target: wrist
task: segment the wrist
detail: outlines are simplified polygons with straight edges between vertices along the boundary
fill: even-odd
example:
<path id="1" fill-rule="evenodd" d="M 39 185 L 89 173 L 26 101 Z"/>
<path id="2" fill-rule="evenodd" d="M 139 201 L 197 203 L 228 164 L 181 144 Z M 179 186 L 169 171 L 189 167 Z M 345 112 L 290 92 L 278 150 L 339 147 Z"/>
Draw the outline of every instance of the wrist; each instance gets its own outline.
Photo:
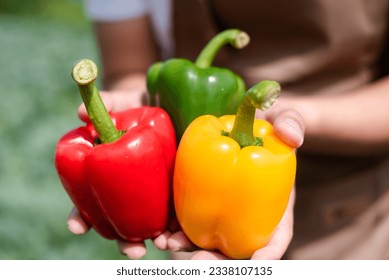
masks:
<path id="1" fill-rule="evenodd" d="M 138 72 L 140 73 L 136 73 L 128 74 L 123 76 L 119 76 L 116 78 L 106 78 L 104 84 L 106 90 L 111 91 L 132 91 L 136 90 L 141 91 L 146 91 L 146 77 L 145 73 Z"/>
<path id="2" fill-rule="evenodd" d="M 149 101 L 146 89 L 146 81 L 145 74 L 141 73 L 133 73 L 119 78 L 106 83 L 106 93 L 110 95 L 110 99 L 112 99 L 113 111 L 118 111 L 130 108 L 143 106 L 149 104 Z"/>

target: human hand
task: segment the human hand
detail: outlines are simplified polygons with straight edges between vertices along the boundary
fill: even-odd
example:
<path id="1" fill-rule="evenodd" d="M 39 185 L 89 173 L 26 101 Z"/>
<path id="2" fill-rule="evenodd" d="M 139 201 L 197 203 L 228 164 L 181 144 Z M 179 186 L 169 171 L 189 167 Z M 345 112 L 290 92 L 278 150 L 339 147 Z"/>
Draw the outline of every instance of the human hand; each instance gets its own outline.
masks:
<path id="1" fill-rule="evenodd" d="M 255 251 L 251 259 L 256 260 L 274 259 L 275 260 L 281 258 L 285 252 L 293 236 L 293 210 L 295 198 L 295 190 L 293 189 L 285 212 L 280 222 L 275 230 L 272 238 L 267 246 Z M 196 251 L 198 249 L 185 235 L 181 230 L 175 231 L 174 229 L 171 231 L 166 231 L 153 240 L 155 246 L 160 250 L 170 250 L 174 252 L 185 251 Z M 117 242 L 120 251 L 131 259 L 138 259 L 143 257 L 146 253 L 146 247 L 143 242 L 135 243 L 130 243 L 119 240 Z M 84 234 L 88 232 L 89 227 L 82 218 L 76 208 L 73 208 L 68 218 L 68 229 L 74 234 Z M 203 250 L 195 252 L 191 259 L 194 260 L 220 260 L 227 259 L 227 257 L 219 253 Z"/>
<path id="2" fill-rule="evenodd" d="M 108 112 L 115 112 L 137 107 L 144 106 L 148 102 L 147 98 L 147 94 L 141 89 L 135 89 L 131 90 L 117 90 L 108 92 L 106 91 L 100 91 L 101 97 Z M 88 121 L 88 116 L 83 102 L 78 109 L 78 114 L 79 118 L 83 121 Z"/>
<path id="3" fill-rule="evenodd" d="M 265 119 L 271 123 L 275 132 L 275 134 L 279 137 L 286 143 L 290 146 L 297 149 L 303 144 L 304 138 L 305 128 L 305 124 L 303 119 L 299 112 L 282 103 L 275 103 L 270 110 L 264 113 L 264 112 L 257 110 L 256 118 L 261 118 Z"/>
<path id="4" fill-rule="evenodd" d="M 144 242 L 132 243 L 126 242 L 122 240 L 117 240 L 118 247 L 121 253 L 125 255 L 131 259 L 140 259 L 146 255 L 146 247 Z M 90 229 L 89 225 L 83 219 L 78 210 L 74 207 L 71 211 L 68 217 L 67 221 L 67 225 L 70 232 L 77 235 L 82 235 L 87 233 Z M 176 219 L 172 219 L 169 223 L 168 230 L 163 233 L 153 240 L 154 245 L 160 250 L 166 250 L 169 248 L 167 243 L 172 234 L 170 232 L 177 232 L 179 227 Z"/>
<path id="5" fill-rule="evenodd" d="M 304 136 L 304 124 L 301 116 L 295 111 L 282 106 L 275 106 L 266 114 L 259 112 L 256 117 L 264 118 L 272 123 L 276 134 L 284 141 L 294 148 L 298 148 L 302 145 Z M 291 194 L 287 208 L 270 241 L 267 246 L 256 251 L 250 259 L 280 259 L 285 252 L 290 242 L 293 235 L 293 211 L 295 196 L 294 189 Z M 163 233 L 153 241 L 156 247 L 161 250 L 182 251 L 194 251 L 198 248 L 188 240 L 184 233 L 176 228 Z M 146 253 L 146 248 L 144 243 L 129 243 L 118 240 L 118 245 L 121 252 L 130 258 L 135 259 L 143 257 Z M 68 229 L 75 234 L 85 234 L 89 229 L 75 208 L 68 217 Z M 224 255 L 214 252 L 202 250 L 197 252 L 193 255 L 192 259 L 227 259 Z M 106 103 L 108 110 L 118 110 L 120 105 L 120 101 L 123 96 L 118 95 L 111 99 L 104 94 L 104 100 Z M 81 117 L 83 108 L 80 107 Z"/>
<path id="6" fill-rule="evenodd" d="M 255 251 L 250 260 L 274 260 L 281 259 L 285 252 L 293 236 L 293 210 L 295 198 L 295 190 L 293 187 L 286 210 L 280 222 L 276 228 L 271 239 L 268 244 L 264 247 Z M 192 260 L 224 260 L 228 259 L 226 256 L 218 252 L 204 250 L 200 250 L 195 245 L 191 243 L 182 231 L 178 231 L 170 236 L 167 241 L 169 249 L 175 252 L 184 251 L 197 251 L 191 257 Z"/>

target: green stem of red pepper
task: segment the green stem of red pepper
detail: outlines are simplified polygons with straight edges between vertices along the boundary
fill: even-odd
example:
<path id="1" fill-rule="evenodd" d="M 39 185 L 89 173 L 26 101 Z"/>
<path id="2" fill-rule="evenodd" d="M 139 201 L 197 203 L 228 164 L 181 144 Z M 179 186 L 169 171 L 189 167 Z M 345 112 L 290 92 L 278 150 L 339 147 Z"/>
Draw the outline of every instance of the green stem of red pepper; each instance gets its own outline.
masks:
<path id="1" fill-rule="evenodd" d="M 228 29 L 216 35 L 204 48 L 199 55 L 195 63 L 196 66 L 200 68 L 206 68 L 210 67 L 216 55 L 221 48 L 228 43 L 229 44 L 238 49 L 245 47 L 249 43 L 250 39 L 247 33 L 237 29 Z"/>
<path id="2" fill-rule="evenodd" d="M 93 61 L 84 58 L 75 64 L 72 71 L 72 76 L 74 80 L 78 85 L 80 93 L 86 108 L 89 117 L 93 125 L 99 136 L 100 141 L 103 143 L 109 143 L 115 141 L 121 137 L 121 132 L 117 130 L 105 107 L 95 83 L 98 73 L 98 69 L 96 65 Z"/>
<path id="3" fill-rule="evenodd" d="M 242 148 L 248 146 L 263 146 L 262 139 L 254 137 L 253 131 L 253 127 L 256 109 L 259 109 L 263 111 L 269 109 L 280 94 L 280 85 L 274 81 L 262 81 L 251 88 L 246 92 L 236 114 L 234 125 L 232 131 L 227 135 L 237 141 Z"/>

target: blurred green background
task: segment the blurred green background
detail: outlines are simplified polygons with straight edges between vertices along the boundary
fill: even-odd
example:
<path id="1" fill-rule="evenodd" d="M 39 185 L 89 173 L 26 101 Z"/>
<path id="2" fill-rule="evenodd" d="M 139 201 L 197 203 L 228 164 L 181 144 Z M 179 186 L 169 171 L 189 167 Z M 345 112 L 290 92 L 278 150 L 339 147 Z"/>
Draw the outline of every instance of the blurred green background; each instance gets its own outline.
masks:
<path id="1" fill-rule="evenodd" d="M 0 192 L 0 259 L 127 259 L 119 253 L 115 242 L 104 240 L 92 231 L 83 236 L 75 236 L 67 231 L 66 219 L 72 205 L 57 177 L 53 163 L 53 159 L 56 142 L 67 131 L 82 124 L 77 117 L 76 110 L 81 101 L 76 87 L 69 75 L 73 62 L 81 58 L 91 58 L 98 62 L 97 54 L 92 30 L 83 10 L 83 2 L 79 0 L 0 0 Z M 144 259 L 156 259 L 165 258 L 166 254 L 158 251 L 147 241 L 148 253 Z"/>

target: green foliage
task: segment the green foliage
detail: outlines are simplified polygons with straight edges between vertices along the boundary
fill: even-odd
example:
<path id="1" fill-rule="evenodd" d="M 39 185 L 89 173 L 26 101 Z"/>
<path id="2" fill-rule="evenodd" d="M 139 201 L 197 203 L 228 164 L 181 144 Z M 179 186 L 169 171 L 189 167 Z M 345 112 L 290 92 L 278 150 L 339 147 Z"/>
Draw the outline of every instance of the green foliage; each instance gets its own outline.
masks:
<path id="1" fill-rule="evenodd" d="M 55 3 L 62 3 L 61 14 L 58 7 L 54 8 L 54 4 L 43 7 L 44 1 L 32 0 L 26 1 L 0 0 L 0 39 L 0 99 L 0 176 L 0 259 L 127 259 L 119 253 L 116 242 L 104 240 L 92 231 L 84 236 L 76 236 L 69 233 L 66 227 L 66 218 L 72 206 L 56 175 L 53 159 L 56 142 L 67 131 L 81 124 L 76 115 L 77 108 L 81 102 L 77 89 L 70 76 L 72 63 L 81 58 L 89 58 L 98 60 L 91 30 L 88 23 L 82 15 L 82 8 L 79 1 L 51 1 Z M 148 243 L 151 250 L 146 257 L 150 259 L 163 258 L 167 255 L 158 252 Z M 77 17 L 76 21 L 70 20 L 69 12 Z M 27 11 L 34 2 L 35 8 Z M 48 11 L 52 12 L 47 16 Z"/>
<path id="2" fill-rule="evenodd" d="M 34 13 L 35 14 L 39 13 L 43 10 L 46 3 L 50 1 L 46 0 L 31 0 L 27 1 L 19 0 L 0 0 L 0 12 L 4 13 L 13 14 L 19 14 L 23 13 L 28 14 Z"/>

